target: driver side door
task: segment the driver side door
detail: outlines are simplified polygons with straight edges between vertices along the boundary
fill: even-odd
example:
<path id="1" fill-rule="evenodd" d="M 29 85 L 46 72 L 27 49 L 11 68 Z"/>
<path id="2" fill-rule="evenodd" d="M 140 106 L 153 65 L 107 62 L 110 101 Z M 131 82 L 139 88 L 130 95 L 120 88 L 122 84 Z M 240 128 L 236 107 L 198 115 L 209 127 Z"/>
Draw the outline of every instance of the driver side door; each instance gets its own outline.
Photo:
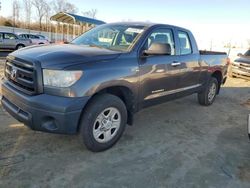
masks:
<path id="1" fill-rule="evenodd" d="M 178 57 L 176 53 L 174 38 L 174 33 L 172 29 L 166 27 L 162 28 L 157 28 L 152 31 L 148 36 L 140 52 L 139 64 L 140 80 L 140 99 L 143 107 L 149 106 L 155 103 L 159 103 L 163 100 L 169 100 L 176 97 L 174 92 L 177 88 L 177 83 L 180 75 L 178 73 L 178 66 L 175 66 L 176 62 L 178 62 Z M 154 55 L 146 56 L 142 53 L 146 50 L 148 50 L 152 43 L 158 43 L 169 44 L 171 47 L 171 54 L 167 55 Z"/>
<path id="2" fill-rule="evenodd" d="M 5 33 L 4 36 L 4 44 L 6 48 L 15 49 L 16 47 L 17 41 L 18 43 L 17 39 L 16 35 L 15 35 L 11 33 Z"/>

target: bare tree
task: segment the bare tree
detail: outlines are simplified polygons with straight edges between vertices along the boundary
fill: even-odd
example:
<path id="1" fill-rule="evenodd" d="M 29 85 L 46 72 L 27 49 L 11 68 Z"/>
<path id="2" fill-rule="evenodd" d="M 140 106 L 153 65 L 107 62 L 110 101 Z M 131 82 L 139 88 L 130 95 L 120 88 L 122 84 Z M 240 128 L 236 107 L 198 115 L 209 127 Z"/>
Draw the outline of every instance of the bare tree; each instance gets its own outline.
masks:
<path id="1" fill-rule="evenodd" d="M 90 18 L 96 18 L 97 12 L 98 12 L 97 9 L 91 9 L 91 10 L 84 12 L 82 12 L 82 16 L 83 15 Z"/>
<path id="2" fill-rule="evenodd" d="M 20 5 L 18 1 L 16 0 L 14 0 L 12 6 L 12 23 L 13 21 L 12 25 L 15 26 L 17 26 L 19 19 L 20 9 Z"/>
<path id="3" fill-rule="evenodd" d="M 78 11 L 75 5 L 71 3 L 70 3 L 66 0 L 56 0 L 54 1 L 53 2 L 53 8 L 55 12 L 55 13 L 62 12 L 75 13 L 79 12 Z"/>
<path id="4" fill-rule="evenodd" d="M 46 15 L 46 10 L 47 12 L 48 6 L 49 6 L 45 0 L 33 0 L 32 3 L 36 9 L 38 18 L 39 20 L 39 27 L 41 31 L 42 29 L 42 21 L 45 15 Z"/>
<path id="5" fill-rule="evenodd" d="M 23 0 L 25 14 L 25 18 L 26 26 L 29 30 L 30 28 L 31 16 L 31 12 L 32 4 L 31 0 Z"/>
<path id="6" fill-rule="evenodd" d="M 70 3 L 66 3 L 65 10 L 64 11 L 69 13 L 73 13 L 73 14 L 78 12 L 78 10 L 75 5 Z"/>
<path id="7" fill-rule="evenodd" d="M 45 6 L 46 11 L 45 16 L 45 22 L 47 31 L 49 31 L 49 26 L 51 14 L 51 7 L 47 4 L 46 8 Z"/>

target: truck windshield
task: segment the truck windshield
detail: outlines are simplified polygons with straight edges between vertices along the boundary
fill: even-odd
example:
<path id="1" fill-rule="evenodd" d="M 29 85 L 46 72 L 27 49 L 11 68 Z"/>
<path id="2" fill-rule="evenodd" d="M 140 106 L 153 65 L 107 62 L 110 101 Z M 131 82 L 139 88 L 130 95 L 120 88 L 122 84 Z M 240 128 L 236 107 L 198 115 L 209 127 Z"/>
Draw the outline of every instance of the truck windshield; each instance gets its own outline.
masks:
<path id="1" fill-rule="evenodd" d="M 249 50 L 243 55 L 246 56 L 250 56 L 250 50 Z"/>
<path id="2" fill-rule="evenodd" d="M 137 40 L 144 31 L 145 30 L 145 26 L 133 25 L 103 25 L 98 27 L 94 28 L 78 37 L 71 42 L 71 43 L 79 45 L 87 45 L 92 47 L 96 47 L 108 49 L 116 51 L 127 51 L 131 50 L 131 49 Z"/>

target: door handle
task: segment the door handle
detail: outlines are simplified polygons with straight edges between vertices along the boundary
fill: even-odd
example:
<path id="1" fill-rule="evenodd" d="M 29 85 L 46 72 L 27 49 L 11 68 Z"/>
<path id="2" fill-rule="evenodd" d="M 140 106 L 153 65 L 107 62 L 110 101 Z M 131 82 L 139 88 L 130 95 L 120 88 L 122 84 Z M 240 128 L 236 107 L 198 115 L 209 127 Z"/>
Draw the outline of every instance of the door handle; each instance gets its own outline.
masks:
<path id="1" fill-rule="evenodd" d="M 180 66 L 182 64 L 179 62 L 173 61 L 175 62 L 171 63 L 171 66 L 176 67 L 176 66 Z"/>

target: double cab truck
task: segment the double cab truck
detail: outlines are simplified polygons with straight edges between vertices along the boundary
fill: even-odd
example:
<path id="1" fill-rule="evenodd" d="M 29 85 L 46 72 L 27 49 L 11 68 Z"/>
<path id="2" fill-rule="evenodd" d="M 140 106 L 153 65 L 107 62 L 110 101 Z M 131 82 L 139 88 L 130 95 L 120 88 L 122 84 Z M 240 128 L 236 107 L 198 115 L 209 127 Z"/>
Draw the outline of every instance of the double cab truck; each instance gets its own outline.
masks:
<path id="1" fill-rule="evenodd" d="M 105 150 L 113 146 L 122 135 L 127 124 L 132 126 L 134 114 L 144 108 L 189 95 L 198 94 L 198 101 L 201 105 L 208 106 L 213 103 L 227 77 L 228 59 L 226 53 L 206 51 L 199 51 L 193 35 L 189 30 L 171 25 L 144 23 L 114 23 L 99 26 L 83 34 L 68 44 L 54 45 L 33 46 L 21 49 L 12 53 L 7 57 L 5 67 L 5 76 L 2 81 L 2 106 L 15 118 L 34 130 L 62 134 L 78 134 L 81 142 L 90 150 L 96 152 Z"/>

